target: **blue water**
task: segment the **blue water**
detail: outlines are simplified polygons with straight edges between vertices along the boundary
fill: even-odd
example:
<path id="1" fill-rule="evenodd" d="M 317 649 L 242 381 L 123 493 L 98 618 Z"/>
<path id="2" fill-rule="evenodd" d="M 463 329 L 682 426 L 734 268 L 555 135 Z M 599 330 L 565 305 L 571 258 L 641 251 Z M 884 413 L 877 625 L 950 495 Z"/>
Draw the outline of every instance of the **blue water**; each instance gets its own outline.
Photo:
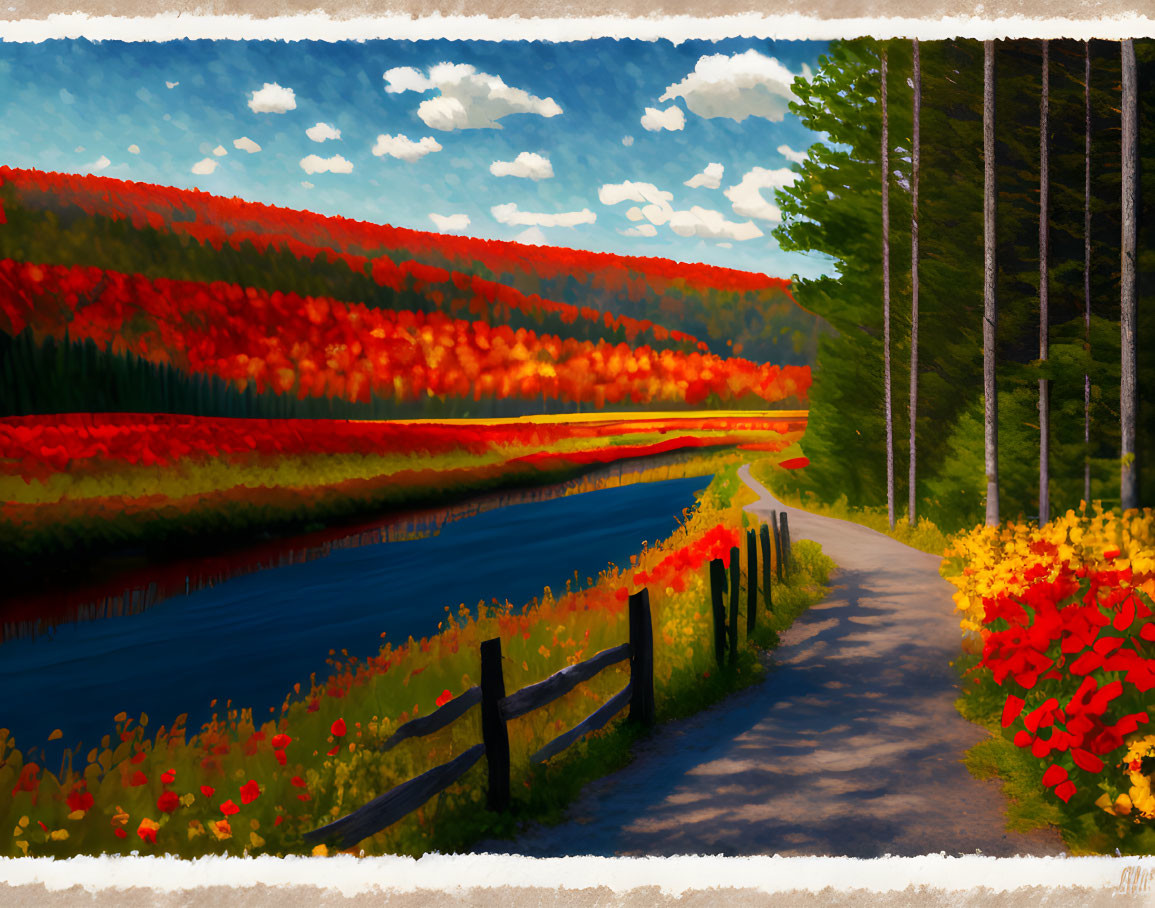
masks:
<path id="1" fill-rule="evenodd" d="M 50 636 L 6 641 L 0 649 L 0 726 L 11 729 L 18 747 L 43 746 L 52 729 L 61 728 L 64 736 L 47 752 L 50 758 L 80 741 L 87 750 L 113 729 L 112 717 L 123 709 L 133 718 L 147 712 L 152 730 L 187 712 L 190 732 L 211 717 L 210 701 L 217 698 L 219 710 L 230 697 L 234 708 L 252 708 L 259 724 L 299 681 L 306 687 L 311 672 L 327 677 L 326 658 L 331 647 L 361 657 L 376 654 L 384 631 L 395 644 L 435 633 L 447 607 L 506 598 L 518 606 L 541 594 L 546 584 L 559 593 L 577 569 L 582 585 L 612 562 L 622 566 L 646 539 L 652 543 L 669 535 L 706 477 L 625 486 L 550 500 L 512 505 L 445 525 L 436 537 L 337 550 L 320 559 L 239 576 L 211 588 L 167 600 L 137 615 L 61 625 Z"/>

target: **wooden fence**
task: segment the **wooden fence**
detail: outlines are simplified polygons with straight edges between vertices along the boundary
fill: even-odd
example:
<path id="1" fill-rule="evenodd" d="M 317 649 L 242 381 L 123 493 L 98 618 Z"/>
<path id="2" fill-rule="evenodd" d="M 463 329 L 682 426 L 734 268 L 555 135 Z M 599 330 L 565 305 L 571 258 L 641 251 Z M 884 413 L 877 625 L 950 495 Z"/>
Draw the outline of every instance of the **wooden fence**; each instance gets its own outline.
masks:
<path id="1" fill-rule="evenodd" d="M 768 612 L 772 611 L 772 570 L 776 569 L 779 583 L 792 571 L 787 515 L 772 511 L 770 525 L 763 524 L 757 529 L 748 529 L 746 542 L 747 568 L 746 638 L 754 633 L 757 624 L 758 560 L 758 543 L 760 539 L 762 550 L 762 568 L 761 572 L 764 607 Z M 739 547 L 733 547 L 730 552 L 730 574 L 727 582 L 725 562 L 721 559 L 714 559 L 710 565 L 710 579 L 714 634 L 713 642 L 717 665 L 721 668 L 728 660 L 731 665 L 737 660 L 741 564 Z M 728 585 L 729 592 L 729 610 L 728 619 L 725 600 Z"/>
<path id="2" fill-rule="evenodd" d="M 602 727 L 628 704 L 630 721 L 651 726 L 655 716 L 653 676 L 653 637 L 648 589 L 644 589 L 629 596 L 629 641 L 598 653 L 584 661 L 562 669 L 543 680 L 510 694 L 505 694 L 500 637 L 484 641 L 480 648 L 481 664 L 480 683 L 453 698 L 432 713 L 405 723 L 381 746 L 385 751 L 408 739 L 432 734 L 452 724 L 475 706 L 481 706 L 482 741 L 451 760 L 397 786 L 344 817 L 304 834 L 306 842 L 333 842 L 342 851 L 398 821 L 465 775 L 484 755 L 488 763 L 487 807 L 502 812 L 510 805 L 510 753 L 506 723 L 549 704 L 608 667 L 629 659 L 630 682 L 577 725 L 553 739 L 529 758 L 538 764 L 560 753 L 582 737 Z M 737 629 L 740 583 L 739 548 L 731 549 L 730 610 L 728 629 L 723 601 L 726 580 L 723 560 L 715 559 L 710 566 L 715 652 L 719 667 L 724 663 L 727 635 L 731 664 L 737 657 Z M 788 535 L 784 513 L 779 527 L 776 515 L 772 515 L 773 531 L 765 523 L 760 529 L 763 557 L 762 577 L 765 607 L 771 609 L 771 562 L 775 562 L 781 580 Z M 750 529 L 747 535 L 748 578 L 747 636 L 756 628 L 757 564 L 756 530 Z M 784 557 L 774 558 L 775 550 Z"/>
<path id="3" fill-rule="evenodd" d="M 454 759 L 397 786 L 347 816 L 303 835 L 307 842 L 334 842 L 339 849 L 345 849 L 398 821 L 455 782 L 485 755 L 488 766 L 487 807 L 498 812 L 508 808 L 510 800 L 510 753 L 506 723 L 555 701 L 607 667 L 629 659 L 630 680 L 625 687 L 574 727 L 550 741 L 529 759 L 538 764 L 561 752 L 583 736 L 602 727 L 628 704 L 630 720 L 646 725 L 654 722 L 653 641 L 648 589 L 629 597 L 629 642 L 600 652 L 585 661 L 563 668 L 547 678 L 507 696 L 504 687 L 500 637 L 482 642 L 480 685 L 472 687 L 428 715 L 403 724 L 381 747 L 386 751 L 406 739 L 428 735 L 445 728 L 480 703 L 483 740 Z"/>

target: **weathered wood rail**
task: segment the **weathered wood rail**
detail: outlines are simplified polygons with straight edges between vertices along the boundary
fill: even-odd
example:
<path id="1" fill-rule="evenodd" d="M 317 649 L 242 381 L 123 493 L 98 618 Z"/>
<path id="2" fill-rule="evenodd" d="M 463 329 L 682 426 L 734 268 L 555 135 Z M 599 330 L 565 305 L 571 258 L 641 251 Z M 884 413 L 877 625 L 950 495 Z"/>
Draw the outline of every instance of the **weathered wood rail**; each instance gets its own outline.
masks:
<path id="1" fill-rule="evenodd" d="M 576 741 L 603 726 L 628 705 L 630 721 L 648 725 L 654 722 L 653 641 L 649 594 L 645 588 L 629 597 L 629 642 L 600 652 L 585 661 L 562 669 L 547 678 L 506 696 L 504 688 L 500 638 L 494 638 L 481 643 L 481 682 L 448 701 L 431 714 L 405 723 L 380 746 L 385 751 L 408 739 L 425 736 L 447 727 L 480 704 L 483 740 L 455 758 L 397 786 L 344 817 L 304 834 L 306 842 L 334 844 L 344 850 L 398 821 L 464 776 L 484 755 L 488 762 L 487 806 L 494 811 L 506 810 L 510 802 L 510 755 L 506 722 L 548 705 L 612 665 L 629 660 L 631 677 L 626 686 L 574 727 L 561 734 L 531 756 L 531 761 L 539 764 L 562 752 Z"/>
<path id="2" fill-rule="evenodd" d="M 630 660 L 630 682 L 582 721 L 553 739 L 529 758 L 537 764 L 556 756 L 582 737 L 601 728 L 628 705 L 630 721 L 650 726 L 655 720 L 652 622 L 647 588 L 629 596 L 629 641 L 602 651 L 579 663 L 563 668 L 543 680 L 506 695 L 499 637 L 482 642 L 480 684 L 464 691 L 427 716 L 416 718 L 399 727 L 380 747 L 385 751 L 408 739 L 427 736 L 448 726 L 480 704 L 483 740 L 455 758 L 397 786 L 344 817 L 304 834 L 306 842 L 331 843 L 344 850 L 398 821 L 464 776 L 484 756 L 488 764 L 487 808 L 498 812 L 509 808 L 511 767 L 507 723 L 552 703 L 612 665 Z M 789 570 L 789 533 L 785 514 L 772 514 L 771 524 L 748 530 L 746 542 L 747 570 L 746 634 L 748 639 L 757 625 L 758 545 L 761 541 L 763 606 L 769 614 L 773 606 L 771 586 L 772 569 L 776 571 L 780 583 Z M 730 549 L 730 577 L 721 558 L 709 563 L 716 663 L 736 662 L 738 650 L 738 619 L 741 577 L 740 547 Z M 729 586 L 729 616 L 724 601 Z"/>

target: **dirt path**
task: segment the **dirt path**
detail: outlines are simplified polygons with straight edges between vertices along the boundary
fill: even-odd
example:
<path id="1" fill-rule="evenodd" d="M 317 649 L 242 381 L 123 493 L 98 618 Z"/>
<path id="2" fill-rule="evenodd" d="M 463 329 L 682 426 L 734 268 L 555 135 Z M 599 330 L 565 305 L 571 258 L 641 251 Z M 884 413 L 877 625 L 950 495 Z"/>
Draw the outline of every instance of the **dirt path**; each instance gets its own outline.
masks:
<path id="1" fill-rule="evenodd" d="M 938 573 L 939 559 L 858 525 L 784 507 L 742 467 L 740 477 L 763 497 L 746 509 L 763 518 L 773 509 L 787 512 L 792 539 L 815 539 L 839 566 L 829 599 L 809 609 L 786 635 L 776 657 L 777 667 L 765 682 L 691 718 L 664 726 L 638 747 L 634 763 L 588 787 L 561 826 L 533 829 L 514 842 L 486 842 L 476 850 L 541 856 L 592 855 L 758 854 L 875 856 L 981 852 L 987 855 L 1058 854 L 1064 850 L 1056 833 L 1011 834 L 1005 831 L 1002 795 L 996 782 L 974 780 L 960 761 L 965 750 L 987 734 L 960 717 L 952 706 L 958 690 L 950 662 L 959 652 L 959 632 L 949 585 Z"/>

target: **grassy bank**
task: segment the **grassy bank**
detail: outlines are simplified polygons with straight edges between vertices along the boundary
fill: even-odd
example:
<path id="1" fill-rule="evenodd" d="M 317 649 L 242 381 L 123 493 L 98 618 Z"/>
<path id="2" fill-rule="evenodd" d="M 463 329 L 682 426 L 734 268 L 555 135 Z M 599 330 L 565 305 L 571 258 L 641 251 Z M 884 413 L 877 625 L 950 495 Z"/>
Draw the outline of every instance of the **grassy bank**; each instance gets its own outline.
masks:
<path id="1" fill-rule="evenodd" d="M 918 550 L 940 556 L 948 546 L 950 537 L 926 517 L 919 517 L 914 528 L 909 525 L 908 512 L 896 512 L 896 524 L 891 529 L 886 506 L 874 508 L 851 507 L 844 494 L 832 502 L 823 501 L 811 492 L 800 491 L 789 470 L 777 466 L 777 462 L 805 456 L 799 443 L 792 443 L 781 451 L 778 457 L 752 464 L 750 473 L 776 495 L 784 504 L 822 516 L 849 521 L 876 530 Z"/>
<path id="2" fill-rule="evenodd" d="M 801 433 L 805 422 L 772 414 L 639 417 L 631 414 L 602 414 L 600 418 L 519 419 L 484 425 L 476 421 L 411 423 L 206 418 L 160 414 L 70 414 L 0 419 L 0 566 L 23 572 L 37 566 L 51 567 L 62 557 L 92 556 L 130 546 L 165 548 L 210 537 L 299 532 L 382 510 L 434 505 L 477 492 L 547 484 L 569 478 L 593 466 L 674 451 L 729 447 L 748 443 L 787 445 Z"/>

